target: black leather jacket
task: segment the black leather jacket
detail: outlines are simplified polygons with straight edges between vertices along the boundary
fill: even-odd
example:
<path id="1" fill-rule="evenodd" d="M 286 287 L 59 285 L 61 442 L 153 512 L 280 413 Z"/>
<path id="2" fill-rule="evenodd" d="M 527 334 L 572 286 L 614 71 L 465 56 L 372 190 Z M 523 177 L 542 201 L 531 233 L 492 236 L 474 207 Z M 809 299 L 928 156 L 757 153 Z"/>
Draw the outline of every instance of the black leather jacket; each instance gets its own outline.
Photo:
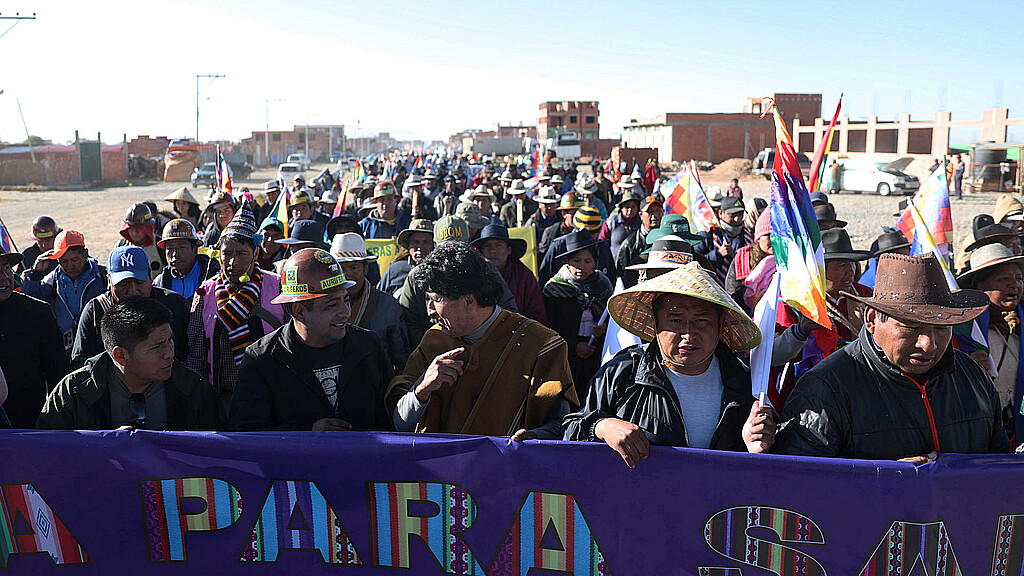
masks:
<path id="1" fill-rule="evenodd" d="M 934 445 L 932 429 L 922 391 L 911 379 L 890 363 L 876 346 L 865 328 L 855 340 L 817 365 L 802 377 L 787 400 L 783 412 L 783 423 L 772 452 L 786 454 L 848 458 L 893 460 L 927 454 L 933 451 L 957 453 L 1007 453 L 1012 449 L 1003 430 L 998 395 L 986 373 L 972 358 L 950 346 L 938 364 L 927 373 L 915 379 L 924 389 L 933 415 L 939 446 Z"/>
<path id="2" fill-rule="evenodd" d="M 627 347 L 601 367 L 594 378 L 580 411 L 568 415 L 563 419 L 564 440 L 600 441 L 593 433 L 597 423 L 606 418 L 618 418 L 632 423 L 643 429 L 651 445 L 687 447 L 688 443 L 679 400 L 661 362 L 661 355 L 655 343 Z M 718 425 L 712 437 L 710 448 L 718 450 L 747 451 L 742 438 L 742 428 L 750 412 L 754 399 L 751 394 L 751 382 L 748 370 L 728 347 L 720 343 L 715 352 L 718 359 L 724 388 Z"/>

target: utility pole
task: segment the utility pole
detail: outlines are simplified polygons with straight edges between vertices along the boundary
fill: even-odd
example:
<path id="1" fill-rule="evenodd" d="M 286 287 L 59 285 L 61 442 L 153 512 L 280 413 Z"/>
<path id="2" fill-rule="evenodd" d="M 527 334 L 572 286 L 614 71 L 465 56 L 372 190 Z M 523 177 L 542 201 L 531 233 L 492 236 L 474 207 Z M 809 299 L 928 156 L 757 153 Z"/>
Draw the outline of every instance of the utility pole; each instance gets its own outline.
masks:
<path id="1" fill-rule="evenodd" d="M 281 102 L 286 101 L 283 99 L 265 99 L 265 119 L 266 123 L 265 136 L 265 154 L 266 160 L 265 164 L 269 166 L 271 162 L 270 147 L 269 122 L 269 103 L 274 102 Z"/>
<path id="2" fill-rule="evenodd" d="M 209 74 L 205 75 L 196 75 L 196 140 L 197 144 L 200 142 L 199 133 L 200 102 L 199 95 L 199 86 L 200 78 L 209 78 L 213 79 L 226 77 L 222 74 Z"/>
<path id="3" fill-rule="evenodd" d="M 305 139 L 304 137 L 305 144 L 304 153 L 308 160 L 309 154 L 309 127 L 308 116 L 306 120 L 305 131 Z"/>
<path id="4" fill-rule="evenodd" d="M 36 164 L 36 158 L 33 147 L 30 134 L 24 117 L 20 103 L 20 99 L 16 99 L 17 104 L 20 116 L 25 130 L 26 136 L 26 143 L 28 144 L 32 162 Z"/>

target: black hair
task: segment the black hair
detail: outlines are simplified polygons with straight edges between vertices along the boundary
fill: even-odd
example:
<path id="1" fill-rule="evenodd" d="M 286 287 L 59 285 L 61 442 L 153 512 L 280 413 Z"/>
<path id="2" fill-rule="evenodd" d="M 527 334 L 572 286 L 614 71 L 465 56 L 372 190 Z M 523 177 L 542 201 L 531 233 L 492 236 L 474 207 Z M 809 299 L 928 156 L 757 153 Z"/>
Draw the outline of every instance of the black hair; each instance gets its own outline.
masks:
<path id="1" fill-rule="evenodd" d="M 105 313 L 101 321 L 101 337 L 105 349 L 109 354 L 116 347 L 122 347 L 131 350 L 138 344 L 147 339 L 154 330 L 165 324 L 170 324 L 172 319 L 172 313 L 167 306 L 151 298 L 140 296 L 131 296 L 120 301 Z"/>
<path id="2" fill-rule="evenodd" d="M 413 278 L 417 289 L 436 293 L 448 299 L 454 299 L 473 294 L 479 306 L 487 308 L 496 305 L 503 292 L 503 287 L 499 278 L 491 269 L 493 265 L 466 242 L 451 241 L 442 244 L 433 250 L 418 267 L 424 270 Z"/>
<path id="3" fill-rule="evenodd" d="M 656 325 L 660 312 L 664 307 L 667 296 L 673 295 L 669 293 L 662 293 L 654 298 L 651 304 L 652 314 L 655 323 Z M 725 311 L 724 307 L 716 304 L 715 307 L 718 313 L 719 320 L 721 321 Z"/>
<path id="4" fill-rule="evenodd" d="M 86 251 L 86 247 L 84 246 L 79 246 L 75 245 L 77 246 L 71 246 L 66 249 L 65 253 L 68 252 L 75 252 L 84 255 Z"/>

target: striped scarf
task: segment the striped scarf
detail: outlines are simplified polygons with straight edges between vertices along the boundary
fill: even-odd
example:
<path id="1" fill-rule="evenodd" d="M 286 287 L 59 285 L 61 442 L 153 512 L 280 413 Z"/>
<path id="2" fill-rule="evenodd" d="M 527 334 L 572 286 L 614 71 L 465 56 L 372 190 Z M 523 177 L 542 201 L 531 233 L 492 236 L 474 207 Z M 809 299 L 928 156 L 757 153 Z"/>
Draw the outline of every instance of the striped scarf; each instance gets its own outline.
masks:
<path id="1" fill-rule="evenodd" d="M 236 367 L 240 365 L 246 347 L 253 343 L 249 322 L 252 311 L 260 299 L 260 293 L 263 276 L 261 270 L 255 266 L 250 276 L 250 280 L 237 287 L 231 285 L 222 271 L 216 285 L 217 316 L 227 329 L 227 335 Z"/>

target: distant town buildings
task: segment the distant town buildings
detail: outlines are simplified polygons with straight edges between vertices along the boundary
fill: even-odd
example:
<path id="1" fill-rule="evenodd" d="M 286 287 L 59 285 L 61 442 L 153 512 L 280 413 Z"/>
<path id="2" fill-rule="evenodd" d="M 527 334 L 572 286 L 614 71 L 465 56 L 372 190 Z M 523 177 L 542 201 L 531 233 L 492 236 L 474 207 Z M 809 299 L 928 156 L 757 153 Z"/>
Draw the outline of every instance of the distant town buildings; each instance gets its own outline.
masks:
<path id="1" fill-rule="evenodd" d="M 754 158 L 761 149 L 775 146 L 774 119 L 769 115 L 762 116 L 762 103 L 760 98 L 745 98 L 740 113 L 666 113 L 649 119 L 633 120 L 623 128 L 622 143 L 629 148 L 658 148 L 660 163 L 683 162 L 693 159 L 718 163 L 731 158 Z M 787 121 L 793 122 L 803 118 L 808 123 L 821 116 L 821 94 L 801 94 L 777 93 L 772 96 Z"/>

